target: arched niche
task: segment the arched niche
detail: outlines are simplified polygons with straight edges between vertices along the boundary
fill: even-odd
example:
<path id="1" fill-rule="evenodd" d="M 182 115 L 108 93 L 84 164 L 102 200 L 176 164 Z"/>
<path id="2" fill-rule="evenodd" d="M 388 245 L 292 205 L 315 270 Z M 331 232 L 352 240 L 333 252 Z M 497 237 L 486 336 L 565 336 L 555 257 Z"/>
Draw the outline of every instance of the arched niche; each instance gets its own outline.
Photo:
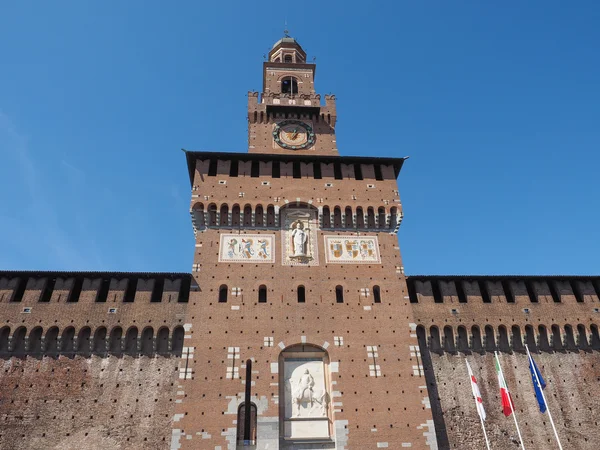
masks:
<path id="1" fill-rule="evenodd" d="M 279 355 L 279 398 L 280 436 L 285 442 L 296 441 L 324 441 L 329 442 L 332 435 L 332 412 L 329 392 L 331 384 L 330 375 L 330 364 L 328 354 L 323 348 L 309 344 L 299 344 L 285 348 Z"/>

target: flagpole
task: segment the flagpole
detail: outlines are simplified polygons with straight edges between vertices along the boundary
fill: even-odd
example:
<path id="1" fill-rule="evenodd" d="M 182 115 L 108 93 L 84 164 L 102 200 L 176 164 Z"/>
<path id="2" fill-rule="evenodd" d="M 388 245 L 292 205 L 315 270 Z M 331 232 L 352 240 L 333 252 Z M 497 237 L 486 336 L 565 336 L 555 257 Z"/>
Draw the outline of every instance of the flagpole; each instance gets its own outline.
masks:
<path id="1" fill-rule="evenodd" d="M 552 428 L 554 432 L 556 440 L 560 450 L 562 450 L 562 446 L 556 429 L 553 420 L 550 410 L 549 405 L 545 398 L 541 384 L 536 370 L 535 370 L 533 361 L 527 345 L 526 343 L 525 346 L 531 367 L 536 379 L 536 381 L 540 389 L 539 390 L 542 396 L 542 398 L 546 406 L 546 409 L 548 413 Z"/>
<path id="2" fill-rule="evenodd" d="M 486 430 L 484 424 L 483 418 L 479 408 L 478 400 L 476 396 L 474 391 L 473 384 L 472 372 L 467 360 L 465 357 L 465 361 L 467 366 L 470 382 L 472 389 L 472 394 L 475 401 L 476 407 L 477 412 L 479 417 L 483 432 L 486 444 L 487 450 L 490 450 L 490 446 L 489 441 Z M 479 390 L 478 387 L 477 390 Z"/>
<path id="3" fill-rule="evenodd" d="M 516 413 L 510 392 L 510 390 L 508 390 L 509 395 L 508 396 L 511 409 L 514 421 L 520 441 L 522 449 L 525 450 L 524 442 L 517 422 Z M 507 384 L 503 374 L 503 372 L 498 356 L 497 352 L 495 350 L 495 356 L 500 372 L 501 377 L 505 386 L 507 386 Z"/>

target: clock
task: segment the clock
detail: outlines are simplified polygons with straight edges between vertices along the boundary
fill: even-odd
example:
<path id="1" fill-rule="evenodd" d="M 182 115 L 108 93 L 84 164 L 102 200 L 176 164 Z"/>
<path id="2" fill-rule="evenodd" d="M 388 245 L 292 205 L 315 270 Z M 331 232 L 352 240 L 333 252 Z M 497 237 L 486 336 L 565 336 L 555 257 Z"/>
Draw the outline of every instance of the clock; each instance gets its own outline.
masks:
<path id="1" fill-rule="evenodd" d="M 304 149 L 308 148 L 314 144 L 315 140 L 315 135 L 310 125 L 298 120 L 285 120 L 276 124 L 273 133 L 274 140 L 280 147 L 291 150 Z"/>

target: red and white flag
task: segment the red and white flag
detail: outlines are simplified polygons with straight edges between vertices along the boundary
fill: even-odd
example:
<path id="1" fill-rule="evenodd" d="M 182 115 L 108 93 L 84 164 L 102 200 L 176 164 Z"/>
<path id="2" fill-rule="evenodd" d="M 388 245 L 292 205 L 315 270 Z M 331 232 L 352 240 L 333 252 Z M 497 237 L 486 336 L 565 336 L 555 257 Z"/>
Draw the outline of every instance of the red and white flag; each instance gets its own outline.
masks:
<path id="1" fill-rule="evenodd" d="M 477 379 L 475 377 L 467 360 L 465 360 L 467 366 L 468 372 L 471 382 L 472 392 L 475 399 L 477 410 L 479 415 L 482 420 L 486 420 L 486 415 L 485 410 L 483 405 L 480 391 L 477 383 Z"/>
<path id="2" fill-rule="evenodd" d="M 495 366 L 498 378 L 498 381 L 500 388 L 501 397 L 503 412 L 506 417 L 509 417 L 513 413 L 512 400 L 505 380 L 503 374 L 502 370 L 500 366 L 497 354 L 495 354 Z"/>

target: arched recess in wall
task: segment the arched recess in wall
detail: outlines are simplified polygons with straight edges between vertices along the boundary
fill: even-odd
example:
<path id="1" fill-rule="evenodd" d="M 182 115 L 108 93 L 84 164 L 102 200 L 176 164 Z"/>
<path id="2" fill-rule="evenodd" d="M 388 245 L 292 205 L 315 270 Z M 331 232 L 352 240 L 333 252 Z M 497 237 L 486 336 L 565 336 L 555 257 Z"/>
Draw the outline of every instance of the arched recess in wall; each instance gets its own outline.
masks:
<path id="1" fill-rule="evenodd" d="M 161 355 L 165 355 L 169 353 L 169 329 L 166 327 L 161 327 L 157 333 L 156 346 L 156 350 L 157 354 Z"/>
<path id="2" fill-rule="evenodd" d="M 75 331 L 74 327 L 70 326 L 63 330 L 61 337 L 61 346 L 60 350 L 61 354 L 66 356 L 73 357 L 75 353 Z"/>
<path id="3" fill-rule="evenodd" d="M 481 353 L 483 352 L 483 348 L 480 329 L 477 325 L 473 325 L 471 328 L 471 348 L 474 352 Z"/>
<path id="4" fill-rule="evenodd" d="M 261 303 L 267 303 L 267 288 L 265 285 L 261 285 L 259 288 L 258 293 L 258 302 Z"/>
<path id="5" fill-rule="evenodd" d="M 90 327 L 86 326 L 86 327 L 81 328 L 78 334 L 77 341 L 77 347 L 76 351 L 80 354 L 87 355 L 91 353 L 91 331 Z"/>
<path id="6" fill-rule="evenodd" d="M 599 327 L 595 324 L 591 324 L 590 327 L 591 342 L 590 343 L 592 349 L 597 351 L 600 350 L 600 336 L 598 328 Z"/>
<path id="7" fill-rule="evenodd" d="M 244 207 L 243 213 L 244 213 L 243 219 L 243 223 L 245 227 L 251 227 L 252 225 L 252 209 L 251 205 L 247 204 Z"/>
<path id="8" fill-rule="evenodd" d="M 229 221 L 229 208 L 227 204 L 222 204 L 220 210 L 220 226 L 227 226 Z"/>
<path id="9" fill-rule="evenodd" d="M 344 303 L 344 291 L 342 286 L 341 285 L 337 285 L 335 289 L 336 303 Z"/>
<path id="10" fill-rule="evenodd" d="M 194 216 L 194 220 L 196 221 L 196 225 L 199 227 L 204 227 L 205 225 L 205 212 L 203 203 L 199 202 L 192 207 L 192 212 Z"/>
<path id="11" fill-rule="evenodd" d="M 469 342 L 467 330 L 465 326 L 462 325 L 458 327 L 457 332 L 457 340 L 458 346 L 457 350 L 460 352 L 467 354 L 470 353 L 469 346 Z"/>
<path id="12" fill-rule="evenodd" d="M 232 208 L 232 218 L 231 216 L 232 223 L 232 227 L 239 227 L 240 225 L 240 208 L 239 204 L 234 204 Z"/>
<path id="13" fill-rule="evenodd" d="M 345 223 L 345 227 L 348 228 L 352 228 L 354 227 L 353 222 L 353 215 L 352 208 L 348 205 L 345 209 L 345 218 L 344 216 Z"/>
<path id="14" fill-rule="evenodd" d="M 367 212 L 367 227 L 370 228 L 375 228 L 375 215 L 373 207 L 368 207 Z"/>
<path id="15" fill-rule="evenodd" d="M 398 224 L 398 214 L 397 209 L 396 207 L 392 207 L 390 210 L 390 228 L 395 229 Z"/>
<path id="16" fill-rule="evenodd" d="M 106 327 L 103 326 L 96 329 L 94 333 L 93 344 L 93 349 L 94 353 L 101 354 L 105 354 L 107 350 L 106 345 L 106 341 L 107 331 Z"/>
<path id="17" fill-rule="evenodd" d="M 539 346 L 539 350 L 545 352 L 550 352 L 551 348 L 547 331 L 547 328 L 543 325 L 539 325 L 538 327 L 539 339 L 538 338 Z"/>
<path id="18" fill-rule="evenodd" d="M 517 325 L 513 325 L 511 329 L 512 337 L 512 347 L 514 351 L 519 352 L 524 352 L 524 346 L 522 341 L 521 328 Z"/>
<path id="19" fill-rule="evenodd" d="M 328 206 L 324 206 L 323 209 L 322 216 L 323 228 L 331 228 L 331 214 L 330 210 Z"/>
<path id="20" fill-rule="evenodd" d="M 526 344 L 530 351 L 533 352 L 538 352 L 536 339 L 535 335 L 535 331 L 532 325 L 526 325 L 525 328 L 525 338 Z"/>
<path id="21" fill-rule="evenodd" d="M 577 340 L 577 344 L 579 348 L 587 352 L 590 348 L 588 340 L 587 333 L 585 326 L 582 324 L 578 324 L 577 327 L 577 334 L 578 332 Z"/>
<path id="22" fill-rule="evenodd" d="M 262 205 L 261 206 L 260 204 L 256 206 L 255 211 L 255 226 L 258 227 L 263 227 L 264 225 L 264 211 Z"/>
<path id="23" fill-rule="evenodd" d="M 279 354 L 279 415 L 282 419 L 280 423 L 280 437 L 287 440 L 304 439 L 311 439 L 315 440 L 328 439 L 332 436 L 332 416 L 330 396 L 330 389 L 331 383 L 329 367 L 329 357 L 327 351 L 318 346 L 310 344 L 298 344 L 286 348 Z M 312 390 L 306 387 L 312 385 Z"/>
<path id="24" fill-rule="evenodd" d="M 356 224 L 357 228 L 361 229 L 365 228 L 365 223 L 364 212 L 362 208 L 363 207 L 357 207 L 356 212 Z"/>
<path id="25" fill-rule="evenodd" d="M 387 224 L 386 223 L 386 215 L 385 208 L 383 207 L 379 207 L 378 210 L 378 224 L 379 228 L 385 228 Z"/>
<path id="26" fill-rule="evenodd" d="M 564 348 L 561 335 L 561 331 L 559 326 L 555 324 L 554 323 L 551 327 L 552 339 L 552 347 L 554 351 L 562 351 Z"/>
<path id="27" fill-rule="evenodd" d="M 154 332 L 152 327 L 145 327 L 142 333 L 141 340 L 141 354 L 145 356 L 152 356 L 154 352 Z"/>
<path id="28" fill-rule="evenodd" d="M 430 350 L 431 352 L 441 354 L 442 352 L 441 340 L 439 330 L 437 326 L 431 326 L 430 329 Z"/>
<path id="29" fill-rule="evenodd" d="M 498 350 L 501 352 L 507 353 L 511 353 L 511 349 L 507 330 L 506 326 L 502 325 L 501 324 L 498 328 Z"/>
<path id="30" fill-rule="evenodd" d="M 227 301 L 228 292 L 228 288 L 226 284 L 225 286 L 224 284 L 220 286 L 219 291 L 218 302 L 221 303 L 226 303 Z"/>
<path id="31" fill-rule="evenodd" d="M 42 339 L 43 331 L 42 327 L 38 326 L 31 330 L 29 334 L 28 345 L 27 353 L 33 356 L 42 356 Z"/>
<path id="32" fill-rule="evenodd" d="M 184 345 L 184 329 L 182 326 L 178 326 L 173 330 L 172 345 L 172 352 L 177 356 L 181 356 Z"/>
<path id="33" fill-rule="evenodd" d="M 342 227 L 342 223 L 341 210 L 339 206 L 335 206 L 337 207 L 334 207 L 334 222 L 333 224 L 334 228 L 340 228 Z"/>
<path id="34" fill-rule="evenodd" d="M 244 401 L 238 406 L 237 423 L 237 442 L 238 448 L 251 447 L 256 445 L 257 435 L 257 409 L 256 404 L 250 402 L 250 416 L 249 439 L 245 440 L 244 436 L 246 405 Z"/>
<path id="35" fill-rule="evenodd" d="M 9 345 L 10 327 L 6 326 L 5 326 L 0 329 L 0 354 L 7 354 L 9 351 Z"/>
<path id="36" fill-rule="evenodd" d="M 217 224 L 217 208 L 216 204 L 213 203 L 208 206 L 208 226 L 216 226 Z"/>
<path id="37" fill-rule="evenodd" d="M 447 353 L 451 353 L 452 354 L 456 353 L 456 349 L 455 345 L 453 327 L 446 325 L 443 330 L 444 334 L 444 349 Z"/>
<path id="38" fill-rule="evenodd" d="M 493 352 L 497 350 L 495 339 L 495 335 L 493 327 L 490 325 L 486 325 L 484 329 L 485 335 L 485 350 L 488 352 Z"/>
<path id="39" fill-rule="evenodd" d="M 47 330 L 45 335 L 44 342 L 45 348 L 44 353 L 48 355 L 57 355 L 59 350 L 58 345 L 58 337 L 59 331 L 58 327 L 54 326 Z"/>
<path id="40" fill-rule="evenodd" d="M 267 208 L 267 227 L 274 227 L 276 226 L 275 215 L 275 209 L 273 205 L 268 205 Z"/>
<path id="41" fill-rule="evenodd" d="M 577 345 L 573 329 L 571 325 L 567 324 L 564 327 L 565 335 L 564 344 L 564 348 L 569 351 L 574 352 L 578 351 L 577 350 Z"/>
<path id="42" fill-rule="evenodd" d="M 305 294 L 305 287 L 302 285 L 297 287 L 297 302 L 300 303 L 305 303 L 306 299 Z"/>
<path id="43" fill-rule="evenodd" d="M 374 303 L 381 303 L 381 290 L 379 286 L 378 285 L 374 285 L 372 290 Z"/>
<path id="44" fill-rule="evenodd" d="M 114 355 L 120 355 L 122 351 L 122 342 L 123 332 L 122 327 L 118 326 L 111 329 L 110 333 L 109 342 L 109 352 Z"/>
<path id="45" fill-rule="evenodd" d="M 14 331 L 13 338 L 13 353 L 17 355 L 21 355 L 25 353 L 26 349 L 25 339 L 27 331 L 26 328 L 21 326 Z"/>
<path id="46" fill-rule="evenodd" d="M 124 347 L 124 352 L 128 355 L 133 356 L 137 355 L 138 351 L 137 346 L 138 335 L 138 331 L 137 327 L 133 326 L 128 329 L 125 336 Z"/>

